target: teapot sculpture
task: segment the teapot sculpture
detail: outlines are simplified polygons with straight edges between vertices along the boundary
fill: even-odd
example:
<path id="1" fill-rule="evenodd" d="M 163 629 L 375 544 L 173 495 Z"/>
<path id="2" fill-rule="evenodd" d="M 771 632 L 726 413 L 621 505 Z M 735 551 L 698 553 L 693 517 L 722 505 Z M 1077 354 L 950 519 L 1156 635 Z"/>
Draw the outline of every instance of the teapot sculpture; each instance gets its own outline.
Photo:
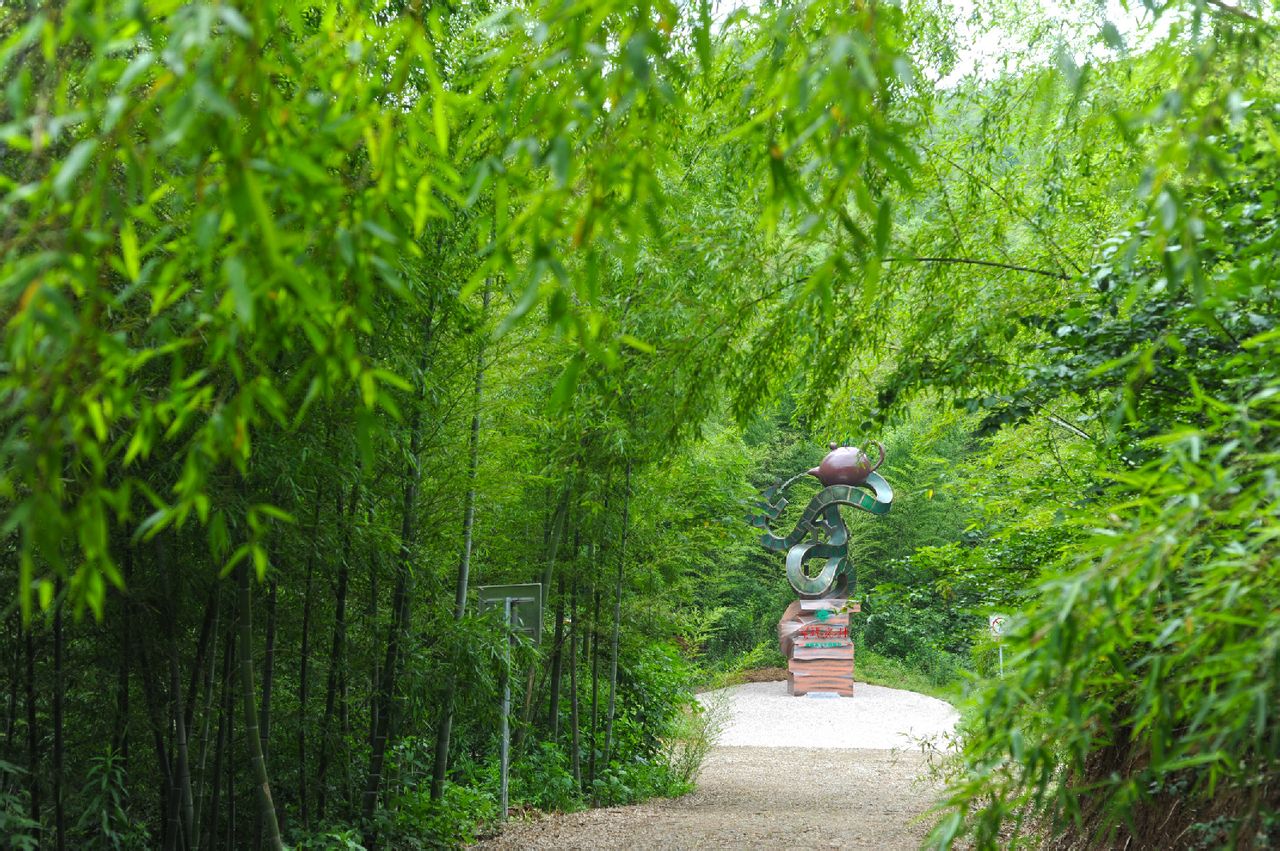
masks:
<path id="1" fill-rule="evenodd" d="M 879 459 L 873 465 L 868 454 L 859 448 L 851 446 L 841 446 L 834 442 L 829 444 L 830 451 L 818 466 L 811 469 L 807 473 L 818 479 L 824 486 L 841 485 L 859 486 L 865 483 L 870 475 L 880 467 L 886 457 L 883 445 L 878 441 L 872 441 L 879 451 Z"/>

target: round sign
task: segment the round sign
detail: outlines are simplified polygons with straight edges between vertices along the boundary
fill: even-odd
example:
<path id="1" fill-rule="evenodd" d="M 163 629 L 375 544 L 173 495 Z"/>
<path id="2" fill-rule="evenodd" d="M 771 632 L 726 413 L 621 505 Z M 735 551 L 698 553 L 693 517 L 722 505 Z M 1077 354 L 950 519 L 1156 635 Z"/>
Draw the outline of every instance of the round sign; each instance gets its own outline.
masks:
<path id="1" fill-rule="evenodd" d="M 1006 615 L 994 614 L 989 616 L 989 628 L 993 636 L 997 639 L 1001 638 L 1005 629 Z"/>

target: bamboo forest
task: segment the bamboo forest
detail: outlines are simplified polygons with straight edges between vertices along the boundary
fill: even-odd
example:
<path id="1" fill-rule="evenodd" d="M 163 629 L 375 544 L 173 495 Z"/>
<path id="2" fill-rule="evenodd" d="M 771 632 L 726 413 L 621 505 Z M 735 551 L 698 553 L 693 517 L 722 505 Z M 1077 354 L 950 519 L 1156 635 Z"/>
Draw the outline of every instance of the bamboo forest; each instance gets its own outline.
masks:
<path id="1" fill-rule="evenodd" d="M 789 770 L 854 771 L 891 750 L 803 750 L 731 738 L 751 713 L 715 711 L 717 694 L 798 713 L 758 735 L 804 734 L 812 714 L 909 698 L 953 715 L 944 741 L 903 747 L 863 795 L 805 786 L 807 845 L 885 827 L 894 839 L 840 847 L 1021 848 L 1269 848 L 1280 838 L 1280 6 L 1273 0 L 380 0 L 0 0 L 0 847 L 19 849 L 405 849 L 462 847 L 784 847 L 754 822 Z M 848 601 L 816 635 L 857 650 L 853 697 L 804 699 L 781 630 L 809 546 L 835 529 Z M 802 544 L 832 450 L 865 464 Z M 768 551 L 750 517 L 792 528 L 793 555 Z M 755 787 L 764 803 L 712 826 L 707 795 L 729 808 Z M 918 775 L 916 807 L 884 804 L 899 771 Z M 603 816 L 654 819 L 631 840 L 599 832 Z M 762 760 L 758 780 L 723 790 L 734 760 Z"/>

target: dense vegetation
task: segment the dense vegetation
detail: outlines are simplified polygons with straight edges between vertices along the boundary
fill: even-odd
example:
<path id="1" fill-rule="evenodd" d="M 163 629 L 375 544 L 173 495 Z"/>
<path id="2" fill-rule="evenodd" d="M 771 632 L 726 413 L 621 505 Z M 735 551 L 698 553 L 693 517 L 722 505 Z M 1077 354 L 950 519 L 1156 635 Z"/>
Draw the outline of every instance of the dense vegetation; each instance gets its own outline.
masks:
<path id="1" fill-rule="evenodd" d="M 772 2 L 730 11 L 704 2 L 451 4 L 0 2 L 0 578 L 8 589 L 0 623 L 0 833 L 12 847 L 419 847 L 462 842 L 497 815 L 497 680 L 505 634 L 475 607 L 475 584 L 542 581 L 548 601 L 542 646 L 520 645 L 515 660 L 515 806 L 569 808 L 682 792 L 694 780 L 705 739 L 690 691 L 735 670 L 778 664 L 770 633 L 791 591 L 741 518 L 757 489 L 812 465 L 829 439 L 885 439 L 898 498 L 888 518 L 853 523 L 862 670 L 965 696 L 966 726 L 933 842 L 1003 846 L 1063 832 L 1099 845 L 1262 845 L 1280 838 L 1277 532 L 1280 527 L 1279 91 L 1275 9 L 1207 0 L 1118 14 L 1083 3 L 1064 18 L 994 3 L 964 16 L 939 3 Z M 985 615 L 1016 610 L 1006 677 L 994 678 Z M 973 45 L 998 43 L 1000 54 L 976 61 Z"/>

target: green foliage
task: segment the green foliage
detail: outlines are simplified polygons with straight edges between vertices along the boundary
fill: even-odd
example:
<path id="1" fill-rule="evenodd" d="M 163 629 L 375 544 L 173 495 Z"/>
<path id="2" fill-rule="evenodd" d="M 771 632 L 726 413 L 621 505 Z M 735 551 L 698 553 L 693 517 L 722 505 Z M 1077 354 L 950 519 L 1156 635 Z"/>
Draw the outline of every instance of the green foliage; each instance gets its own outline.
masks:
<path id="1" fill-rule="evenodd" d="M 1212 427 L 1185 431 L 1162 441 L 1163 455 L 1113 488 L 1107 522 L 1069 562 L 1078 565 L 1044 587 L 1044 602 L 1026 613 L 1011 638 L 1010 678 L 987 689 L 964 759 L 973 773 L 954 789 L 955 803 L 989 796 L 987 804 L 970 812 L 979 841 L 988 841 L 1006 820 L 1022 826 L 1027 813 L 1042 811 L 1063 819 L 1081 818 L 1102 836 L 1116 829 L 1141 830 L 1161 806 L 1180 799 L 1186 811 L 1180 822 L 1224 810 L 1232 842 L 1259 843 L 1266 788 L 1272 778 L 1274 678 L 1268 675 L 1275 656 L 1275 614 L 1271 596 L 1276 560 L 1274 532 L 1262 521 L 1277 497 L 1269 462 L 1277 448 L 1275 394 L 1266 394 L 1236 408 L 1203 400 Z M 1144 493 L 1134 499 L 1132 485 L 1140 480 Z"/>
<path id="2" fill-rule="evenodd" d="M 126 772 L 121 756 L 109 748 L 105 753 L 91 760 L 81 795 L 84 809 L 74 829 L 81 836 L 76 842 L 87 848 L 126 849 L 138 847 L 146 842 L 146 832 L 136 818 L 130 815 Z"/>
<path id="3" fill-rule="evenodd" d="M 426 787 L 403 794 L 380 816 L 388 821 L 378 832 L 388 838 L 387 847 L 405 851 L 416 851 L 420 849 L 464 846 L 475 842 L 477 827 L 492 821 L 498 816 L 497 798 L 488 791 L 455 784 L 447 784 L 440 800 L 431 800 Z"/>
<path id="4" fill-rule="evenodd" d="M 353 829 L 315 834 L 306 836 L 295 842 L 292 847 L 298 851 L 365 851 L 365 847 L 360 842 L 359 832 Z"/>
<path id="5" fill-rule="evenodd" d="M 303 426 L 323 401 L 358 397 L 352 420 L 367 465 L 380 411 L 396 419 L 415 376 L 402 364 L 382 366 L 366 345 L 393 304 L 455 314 L 487 280 L 510 290 L 498 336 L 536 307 L 573 349 L 550 394 L 551 408 L 563 410 L 588 362 L 602 379 L 669 322 L 660 316 L 612 316 L 618 278 L 667 277 L 663 255 L 679 258 L 680 246 L 641 263 L 640 236 L 663 234 L 662 198 L 674 155 L 711 137 L 768 191 L 770 218 L 832 215 L 840 231 L 806 237 L 828 254 L 800 291 L 813 310 L 832 301 L 834 274 L 885 251 L 890 216 L 882 185 L 906 182 L 914 154 L 902 140 L 907 124 L 879 105 L 910 78 L 899 14 L 812 0 L 738 21 L 712 47 L 711 16 L 669 3 L 584 8 L 554 3 L 496 10 L 406 9 L 351 14 L 337 5 L 266 4 L 246 14 L 224 4 L 107 6 L 77 1 L 54 17 L 43 11 L 5 18 L 3 66 L 16 68 L 5 109 L 1 209 L 7 222 L 0 278 L 9 315 L 2 392 L 11 429 L 1 449 L 7 527 L 21 532 L 18 598 L 28 618 L 32 586 L 67 577 L 70 600 L 102 617 L 106 587 L 124 585 L 107 538 L 117 524 L 146 539 L 193 519 L 210 530 L 213 555 L 225 570 L 246 557 L 264 575 L 266 526 L 287 516 L 265 501 L 231 509 L 215 486 L 227 469 L 246 474 L 256 447 L 275 430 Z M 705 406 L 653 422 L 657 432 L 700 420 Z M 715 108 L 694 107 L 693 92 L 715 98 Z M 695 373 L 674 383 L 702 387 Z"/>
<path id="6" fill-rule="evenodd" d="M 618 806 L 645 800 L 649 798 L 677 796 L 688 792 L 692 787 L 682 775 L 665 762 L 641 760 L 625 764 L 614 763 L 602 770 L 591 786 L 591 797 L 598 806 Z"/>
<path id="7" fill-rule="evenodd" d="M 785 667 L 786 661 L 775 637 L 761 641 L 749 651 L 734 658 L 724 671 L 730 680 L 734 674 L 758 668 Z"/>
<path id="8" fill-rule="evenodd" d="M 640 764 L 661 763 L 664 742 L 673 732 L 693 702 L 691 690 L 692 670 L 674 646 L 654 642 L 636 649 L 635 655 L 627 654 L 622 657 L 619 678 L 622 707 L 615 724 L 615 738 L 619 762 Z"/>
<path id="9" fill-rule="evenodd" d="M 958 672 L 956 659 L 946 659 L 935 672 L 922 668 L 917 660 L 907 660 L 884 656 L 869 648 L 861 643 L 856 650 L 856 678 L 871 684 L 923 693 L 954 703 L 961 697 L 964 681 L 956 678 Z M 935 676 L 942 673 L 943 677 Z"/>
<path id="10" fill-rule="evenodd" d="M 691 702 L 681 713 L 664 738 L 661 758 L 667 769 L 668 785 L 663 794 L 674 795 L 682 794 L 694 788 L 704 762 L 726 720 L 714 707 L 709 708 L 698 702 Z"/>
<path id="11" fill-rule="evenodd" d="M 19 767 L 0 760 L 0 775 L 3 779 L 3 783 L 0 787 L 0 836 L 5 837 L 6 847 L 18 851 L 29 851 L 40 848 L 39 832 L 41 826 L 29 817 L 28 803 L 24 796 L 12 790 L 16 785 L 15 781 L 21 780 L 23 773 Z"/>
<path id="12" fill-rule="evenodd" d="M 582 808 L 585 803 L 578 783 L 570 771 L 569 753 L 550 742 L 541 742 L 536 749 L 522 756 L 512 772 L 510 793 L 511 799 L 540 810 L 564 812 L 571 812 Z"/>
<path id="13" fill-rule="evenodd" d="M 992 411 L 988 423 L 1022 423 L 1057 406 L 1076 413 L 1063 427 L 1092 442 L 1099 474 L 1054 514 L 1064 543 L 1034 597 L 1027 599 L 1008 641 L 1007 676 L 978 690 L 969 708 L 959 775 L 932 841 L 945 846 L 964 833 L 980 846 L 1026 842 L 1043 830 L 1071 830 L 1093 844 L 1252 846 L 1274 842 L 1274 668 L 1277 393 L 1276 230 L 1274 88 L 1258 76 L 1268 63 L 1245 48 L 1275 35 L 1269 28 L 1218 19 L 1211 31 L 1119 66 L 1139 73 L 1161 66 L 1170 76 L 1162 107 L 1121 118 L 1127 143 L 1148 151 L 1154 162 L 1138 189 L 1137 226 L 1098 242 L 1096 262 L 1077 300 L 1052 315 L 1037 311 L 1025 321 L 1029 366 L 1019 372 L 1012 391 L 967 404 Z"/>

